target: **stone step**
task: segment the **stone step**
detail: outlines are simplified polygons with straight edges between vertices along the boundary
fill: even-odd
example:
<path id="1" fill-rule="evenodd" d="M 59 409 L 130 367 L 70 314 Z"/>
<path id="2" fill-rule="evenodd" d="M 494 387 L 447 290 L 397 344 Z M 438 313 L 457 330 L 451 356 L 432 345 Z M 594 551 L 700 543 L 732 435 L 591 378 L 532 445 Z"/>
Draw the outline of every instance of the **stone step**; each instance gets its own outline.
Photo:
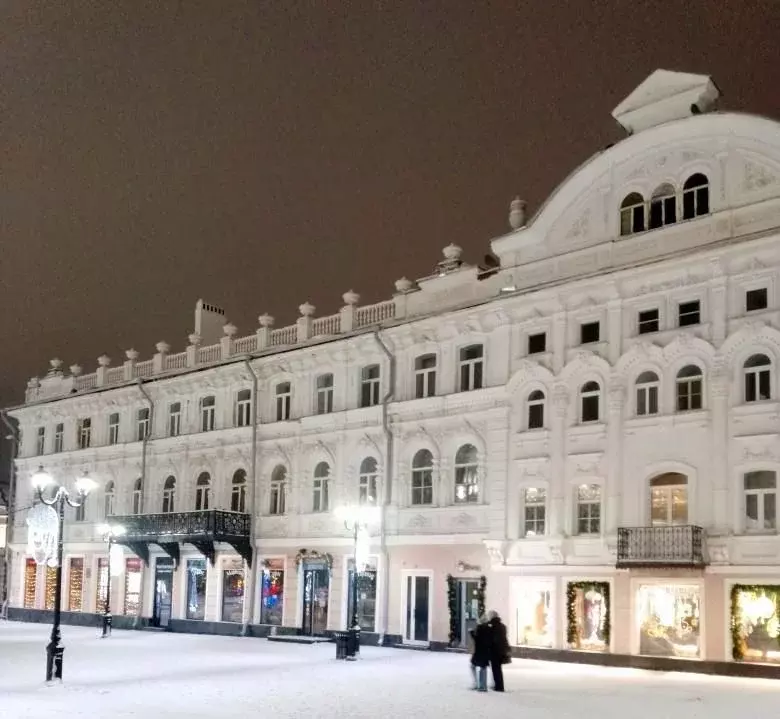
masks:
<path id="1" fill-rule="evenodd" d="M 320 636 L 292 635 L 276 635 L 267 637 L 268 641 L 298 644 L 303 644 L 310 645 L 322 643 L 327 643 L 332 641 L 330 637 Z"/>

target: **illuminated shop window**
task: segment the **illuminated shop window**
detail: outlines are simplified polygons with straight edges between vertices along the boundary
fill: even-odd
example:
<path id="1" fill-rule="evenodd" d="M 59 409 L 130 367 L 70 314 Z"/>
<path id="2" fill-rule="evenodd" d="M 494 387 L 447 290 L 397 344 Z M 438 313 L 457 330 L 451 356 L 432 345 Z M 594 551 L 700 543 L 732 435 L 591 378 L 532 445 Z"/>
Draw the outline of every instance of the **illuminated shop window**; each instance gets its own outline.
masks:
<path id="1" fill-rule="evenodd" d="M 700 590 L 698 586 L 669 584 L 640 585 L 637 597 L 637 612 L 640 624 L 639 653 L 644 655 L 689 658 L 700 658 Z"/>
<path id="2" fill-rule="evenodd" d="M 140 612 L 140 602 L 141 580 L 142 575 L 141 560 L 136 558 L 128 558 L 125 564 L 125 587 L 124 614 L 130 616 L 138 616 Z"/>
<path id="3" fill-rule="evenodd" d="M 553 629 L 551 623 L 551 591 L 544 587 L 524 587 L 515 594 L 516 618 L 516 625 L 517 629 L 516 644 L 523 646 L 551 647 L 553 643 Z"/>
<path id="4" fill-rule="evenodd" d="M 97 566 L 96 595 L 96 611 L 101 612 L 105 611 L 108 584 L 109 568 L 109 562 L 108 558 L 99 558 Z"/>
<path id="5" fill-rule="evenodd" d="M 567 641 L 572 648 L 580 650 L 603 651 L 608 649 L 610 630 L 610 612 L 609 585 L 604 582 L 578 582 L 567 584 Z"/>
<path id="6" fill-rule="evenodd" d="M 25 562 L 24 585 L 24 608 L 35 608 L 37 573 L 37 565 L 34 559 L 28 557 Z"/>
<path id="7" fill-rule="evenodd" d="M 780 662 L 780 585 L 735 585 L 732 590 L 732 627 L 733 657 L 739 661 L 760 662 Z"/>
<path id="8" fill-rule="evenodd" d="M 46 568 L 45 581 L 45 608 L 48 610 L 53 610 L 54 608 L 56 593 L 56 568 L 47 566 Z"/>
<path id="9" fill-rule="evenodd" d="M 187 564 L 187 599 L 186 618 L 192 620 L 204 620 L 205 614 L 207 568 L 205 559 L 188 559 Z"/>
<path id="10" fill-rule="evenodd" d="M 82 611 L 83 584 L 84 574 L 84 562 L 83 558 L 71 558 L 69 562 L 68 607 L 68 611 L 78 612 Z"/>
<path id="11" fill-rule="evenodd" d="M 270 559 L 265 561 L 261 577 L 261 610 L 260 623 L 281 626 L 283 614 L 284 586 L 284 559 Z"/>

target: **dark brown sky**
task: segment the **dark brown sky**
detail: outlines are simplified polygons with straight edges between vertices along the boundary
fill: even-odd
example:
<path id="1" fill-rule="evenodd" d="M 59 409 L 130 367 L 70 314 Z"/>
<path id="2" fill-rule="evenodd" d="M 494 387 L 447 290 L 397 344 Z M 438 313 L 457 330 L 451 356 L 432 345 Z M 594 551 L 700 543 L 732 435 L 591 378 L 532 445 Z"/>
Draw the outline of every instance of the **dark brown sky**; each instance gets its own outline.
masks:
<path id="1" fill-rule="evenodd" d="M 682 1 L 576 0 L 435 0 L 364 2 L 268 0 L 66 0 L 5 0 L 0 11 L 0 274 L 0 406 L 21 399 L 27 377 L 44 372 L 52 355 L 91 371 L 103 351 L 119 362 L 130 345 L 149 357 L 160 338 L 183 348 L 197 297 L 223 305 L 243 335 L 255 330 L 257 314 L 269 310 L 281 323 L 293 320 L 299 303 L 310 299 L 323 313 L 336 311 L 343 291 L 353 287 L 367 302 L 389 297 L 396 277 L 426 275 L 450 241 L 463 245 L 470 260 L 480 259 L 490 238 L 505 229 L 508 201 L 518 193 L 535 207 L 574 166 L 620 135 L 608 112 L 656 67 L 713 74 L 731 108 L 780 117 L 780 2 L 740 0 Z"/>

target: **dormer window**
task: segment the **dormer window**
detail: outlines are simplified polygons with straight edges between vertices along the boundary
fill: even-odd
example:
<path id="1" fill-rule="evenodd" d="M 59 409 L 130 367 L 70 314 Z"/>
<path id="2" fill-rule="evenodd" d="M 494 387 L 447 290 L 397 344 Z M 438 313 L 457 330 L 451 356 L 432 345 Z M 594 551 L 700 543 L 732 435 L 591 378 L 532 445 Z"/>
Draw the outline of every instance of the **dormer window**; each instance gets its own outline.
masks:
<path id="1" fill-rule="evenodd" d="M 683 220 L 692 219 L 696 217 L 709 214 L 710 210 L 709 205 L 709 184 L 708 179 L 703 173 L 697 173 L 690 176 L 683 185 Z"/>
<path id="2" fill-rule="evenodd" d="M 649 229 L 656 229 L 670 224 L 674 224 L 677 220 L 676 212 L 677 208 L 677 200 L 675 190 L 671 185 L 665 184 L 656 189 L 652 197 L 650 204 L 650 208 Z"/>
<path id="3" fill-rule="evenodd" d="M 621 204 L 620 213 L 620 232 L 621 236 L 625 236 L 645 231 L 645 201 L 641 194 L 637 193 L 632 193 L 625 197 Z"/>

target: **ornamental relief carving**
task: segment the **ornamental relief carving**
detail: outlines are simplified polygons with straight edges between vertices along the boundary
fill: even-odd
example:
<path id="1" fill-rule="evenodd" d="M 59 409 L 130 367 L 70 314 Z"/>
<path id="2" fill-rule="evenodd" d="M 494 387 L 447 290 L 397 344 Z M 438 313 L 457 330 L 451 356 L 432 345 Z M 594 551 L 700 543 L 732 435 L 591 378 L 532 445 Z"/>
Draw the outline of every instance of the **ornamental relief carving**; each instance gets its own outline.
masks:
<path id="1" fill-rule="evenodd" d="M 744 163 L 742 189 L 747 192 L 751 192 L 765 189 L 778 183 L 778 174 L 766 166 L 746 159 Z"/>

